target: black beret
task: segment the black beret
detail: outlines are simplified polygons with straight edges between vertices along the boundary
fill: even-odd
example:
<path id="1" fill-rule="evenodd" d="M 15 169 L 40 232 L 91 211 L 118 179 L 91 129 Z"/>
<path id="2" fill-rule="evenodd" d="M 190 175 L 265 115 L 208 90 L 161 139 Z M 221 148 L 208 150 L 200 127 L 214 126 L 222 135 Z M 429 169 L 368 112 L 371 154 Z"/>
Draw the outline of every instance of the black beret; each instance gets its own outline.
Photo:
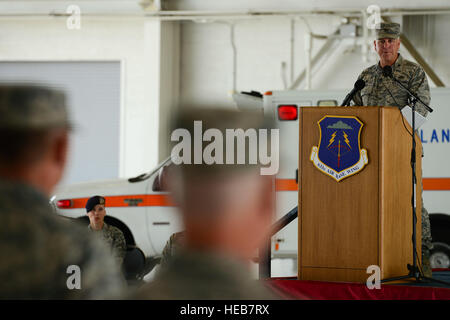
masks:
<path id="1" fill-rule="evenodd" d="M 88 199 L 88 200 L 85 207 L 86 207 L 86 212 L 90 212 L 96 205 L 100 204 L 105 205 L 105 198 L 101 196 L 96 195 Z"/>

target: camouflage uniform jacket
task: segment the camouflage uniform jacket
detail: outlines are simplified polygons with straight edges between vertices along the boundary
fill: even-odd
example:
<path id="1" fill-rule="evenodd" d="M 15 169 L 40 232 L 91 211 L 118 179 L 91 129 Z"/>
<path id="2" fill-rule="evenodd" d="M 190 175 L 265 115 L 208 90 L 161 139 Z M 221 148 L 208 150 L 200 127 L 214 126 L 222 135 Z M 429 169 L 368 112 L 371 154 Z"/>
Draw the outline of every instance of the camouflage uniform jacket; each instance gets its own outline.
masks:
<path id="1" fill-rule="evenodd" d="M 396 106 L 401 109 L 408 104 L 408 93 L 391 79 L 383 76 L 382 69 L 378 63 L 363 71 L 358 78 L 365 81 L 365 87 L 353 97 L 354 105 L 361 106 Z M 417 95 L 424 103 L 429 104 L 430 100 L 430 94 L 429 87 L 426 75 L 423 69 L 417 64 L 410 61 L 406 60 L 399 54 L 397 59 L 392 67 L 393 75 L 398 80 L 413 93 Z M 416 102 L 416 111 L 425 117 L 428 112 L 420 102 Z"/>
<path id="2" fill-rule="evenodd" d="M 252 279 L 246 265 L 227 257 L 215 253 L 194 251 L 179 248 L 173 257 L 168 261 L 167 265 L 158 270 L 154 280 L 142 287 L 132 298 L 137 299 L 180 300 L 251 300 L 255 299 L 260 300 L 280 299 L 267 286 L 257 280 Z"/>
<path id="3" fill-rule="evenodd" d="M 0 299 L 89 299 L 118 298 L 123 294 L 124 282 L 119 270 L 111 257 L 105 253 L 105 245 L 94 238 L 83 228 L 75 223 L 56 216 L 51 207 L 48 200 L 42 193 L 27 185 L 0 179 Z M 79 267 L 81 289 L 68 289 L 69 278 L 76 273 L 67 269 L 71 264 Z"/>
<path id="4" fill-rule="evenodd" d="M 100 234 L 101 234 L 102 238 L 108 245 L 111 250 L 112 254 L 115 259 L 117 264 L 121 266 L 126 253 L 126 243 L 125 238 L 122 232 L 116 227 L 108 224 L 104 222 L 103 227 Z M 97 233 L 91 229 L 89 224 L 88 228 L 95 234 Z"/>
<path id="5" fill-rule="evenodd" d="M 167 265 L 170 260 L 180 248 L 182 248 L 183 243 L 184 239 L 184 232 L 178 232 L 171 235 L 164 248 L 163 249 L 162 255 L 160 263 L 161 267 L 163 267 Z"/>

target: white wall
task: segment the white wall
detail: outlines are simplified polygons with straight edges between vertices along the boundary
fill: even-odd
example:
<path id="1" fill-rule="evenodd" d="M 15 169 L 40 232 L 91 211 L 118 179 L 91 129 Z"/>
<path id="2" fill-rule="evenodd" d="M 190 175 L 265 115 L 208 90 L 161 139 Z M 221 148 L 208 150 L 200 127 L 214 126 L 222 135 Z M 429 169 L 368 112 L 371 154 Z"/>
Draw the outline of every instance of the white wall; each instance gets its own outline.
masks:
<path id="1" fill-rule="evenodd" d="M 160 80 L 160 36 L 161 32 L 160 23 L 156 21 L 145 21 L 141 19 L 83 18 L 80 30 L 70 30 L 66 28 L 66 20 L 62 18 L 1 18 L 0 23 L 0 61 L 97 61 L 120 60 L 122 64 L 121 115 L 120 151 L 121 157 L 119 175 L 126 177 L 138 174 L 153 168 L 158 163 L 158 155 Z"/>
<path id="2" fill-rule="evenodd" d="M 179 102 L 180 83 L 179 79 L 180 75 L 180 23 L 176 22 L 162 22 L 161 25 L 160 75 L 160 101 L 159 108 L 160 112 L 159 123 L 159 160 L 161 161 L 168 157 L 170 153 L 170 129 L 172 116 L 176 114 Z"/>
<path id="3" fill-rule="evenodd" d="M 181 73 L 181 102 L 186 103 L 194 103 L 199 100 L 211 103 L 220 103 L 224 101 L 231 101 L 229 93 L 232 89 L 232 53 L 228 27 L 224 24 L 205 24 L 186 22 L 182 24 L 182 41 L 181 52 L 182 56 Z M 289 85 L 290 39 L 290 21 L 286 19 L 271 19 L 256 21 L 238 21 L 235 28 L 237 53 L 237 90 L 256 90 L 261 92 L 284 89 L 281 73 L 281 65 L 283 61 L 287 63 L 286 75 Z M 353 85 L 358 73 L 365 65 L 357 52 L 344 52 L 345 47 L 341 47 L 334 56 L 312 79 L 313 88 L 347 88 Z M 297 21 L 295 31 L 296 36 L 295 49 L 294 77 L 298 75 L 305 66 L 304 37 L 306 26 L 302 21 Z M 315 18 L 308 21 L 314 33 L 327 35 L 333 33 L 339 22 L 337 18 L 332 19 L 325 25 L 321 19 Z M 313 49 L 313 54 L 319 50 L 325 40 L 314 40 Z"/>
<path id="4" fill-rule="evenodd" d="M 450 58 L 449 60 L 450 52 L 450 36 L 449 32 L 450 28 L 450 16 L 446 15 L 441 16 L 437 16 L 435 19 L 434 32 L 434 39 L 432 46 L 432 55 L 429 60 L 429 63 L 431 63 L 435 69 L 439 76 L 441 76 L 446 86 L 450 86 Z"/>

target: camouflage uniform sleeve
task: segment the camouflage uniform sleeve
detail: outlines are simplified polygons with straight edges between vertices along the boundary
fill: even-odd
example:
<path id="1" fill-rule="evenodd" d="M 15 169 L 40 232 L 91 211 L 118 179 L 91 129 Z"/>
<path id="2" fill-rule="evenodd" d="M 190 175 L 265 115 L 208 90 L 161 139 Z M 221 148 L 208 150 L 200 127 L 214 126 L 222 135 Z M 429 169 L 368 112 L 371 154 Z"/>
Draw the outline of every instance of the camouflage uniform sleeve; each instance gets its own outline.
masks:
<path id="1" fill-rule="evenodd" d="M 170 259 L 172 255 L 173 239 L 175 234 L 172 234 L 169 239 L 166 243 L 163 249 L 160 264 L 161 266 L 165 266 Z"/>
<path id="2" fill-rule="evenodd" d="M 358 90 L 354 96 L 353 95 L 351 106 L 363 106 L 363 103 L 361 94 L 361 90 Z M 363 76 L 364 72 L 360 74 L 357 80 L 359 80 L 363 78 Z"/>
<path id="3" fill-rule="evenodd" d="M 421 67 L 418 67 L 413 76 L 410 83 L 410 91 L 414 93 L 425 103 L 429 105 L 431 99 L 430 96 L 430 91 L 428 83 L 427 77 L 424 71 Z M 416 102 L 416 108 L 417 112 L 424 116 L 427 116 L 428 112 L 421 102 Z"/>
<path id="4" fill-rule="evenodd" d="M 179 232 L 171 235 L 164 248 L 163 249 L 160 265 L 163 266 L 167 265 L 168 261 L 173 257 L 174 252 L 180 245 L 181 240 L 183 236 L 183 232 Z"/>
<path id="5" fill-rule="evenodd" d="M 114 257 L 118 265 L 121 266 L 123 262 L 123 260 L 125 256 L 127 247 L 125 238 L 123 234 L 118 228 L 114 228 Z"/>

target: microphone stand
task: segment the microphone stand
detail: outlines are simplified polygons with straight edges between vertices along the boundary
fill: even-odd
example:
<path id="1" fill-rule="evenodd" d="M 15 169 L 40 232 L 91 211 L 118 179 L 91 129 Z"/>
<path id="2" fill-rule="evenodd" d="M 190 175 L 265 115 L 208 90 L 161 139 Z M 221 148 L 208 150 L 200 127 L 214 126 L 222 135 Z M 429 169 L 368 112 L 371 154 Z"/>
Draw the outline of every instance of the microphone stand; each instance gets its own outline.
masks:
<path id="1" fill-rule="evenodd" d="M 410 96 L 409 99 L 412 110 L 412 144 L 411 155 L 412 183 L 412 196 L 411 200 L 412 210 L 412 233 L 413 255 L 413 260 L 412 265 L 407 263 L 408 274 L 401 276 L 383 279 L 379 282 L 383 283 L 414 278 L 417 284 L 426 280 L 450 286 L 449 282 L 444 281 L 424 276 L 420 269 L 419 271 L 417 260 L 418 260 L 417 253 L 417 238 L 416 240 L 417 233 L 416 226 L 417 222 L 416 209 L 416 160 L 415 119 L 416 102 L 418 101 L 423 104 L 430 113 L 434 110 L 429 107 L 392 75 L 391 71 L 387 76 L 392 79 L 405 90 L 407 91 Z"/>
<path id="2" fill-rule="evenodd" d="M 388 76 L 390 78 L 394 81 L 407 92 L 410 96 L 409 100 L 412 101 L 412 105 L 411 107 L 413 110 L 414 112 L 415 104 L 418 100 L 431 114 L 434 110 L 426 104 L 418 97 L 407 88 L 397 79 L 392 75 L 392 71 Z M 412 118 L 413 126 L 415 123 L 415 115 L 413 111 Z"/>

